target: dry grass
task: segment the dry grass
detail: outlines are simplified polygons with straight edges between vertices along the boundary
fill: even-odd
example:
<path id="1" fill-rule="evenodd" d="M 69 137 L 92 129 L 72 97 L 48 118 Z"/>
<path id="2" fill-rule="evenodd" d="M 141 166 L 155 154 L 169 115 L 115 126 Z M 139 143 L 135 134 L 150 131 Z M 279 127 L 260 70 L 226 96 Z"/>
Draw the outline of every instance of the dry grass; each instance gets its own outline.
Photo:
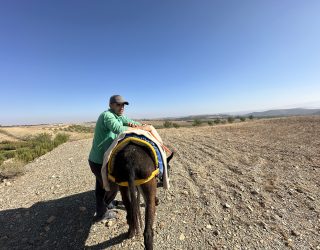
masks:
<path id="1" fill-rule="evenodd" d="M 0 142 L 0 166 L 2 167 L 1 174 L 1 178 L 10 178 L 23 172 L 20 170 L 21 164 L 29 163 L 40 156 L 45 154 L 61 144 L 68 141 L 69 137 L 67 134 L 59 133 L 54 136 L 54 137 L 46 133 L 38 134 L 32 136 L 26 137 L 22 140 L 18 141 L 6 141 Z"/>
<path id="2" fill-rule="evenodd" d="M 20 160 L 10 159 L 3 163 L 0 167 L 0 181 L 4 179 L 8 179 L 23 175 L 25 171 L 24 165 L 25 167 L 25 162 L 24 162 Z"/>
<path id="3" fill-rule="evenodd" d="M 60 132 L 64 132 L 69 135 L 71 141 L 75 140 L 86 139 L 92 137 L 92 127 L 88 129 L 80 129 L 83 128 L 88 128 L 80 125 L 66 124 L 50 124 L 48 125 L 43 125 L 25 126 L 3 127 L 0 128 L 0 142 L 5 140 L 12 141 L 17 141 L 22 140 L 27 137 L 34 136 L 44 133 L 48 134 L 53 136 Z"/>
<path id="4" fill-rule="evenodd" d="M 57 124 L 55 125 L 45 125 L 25 126 L 3 127 L 0 128 L 0 180 L 14 177 L 23 174 L 23 165 L 48 152 L 60 144 L 68 140 L 72 141 L 91 138 L 93 134 L 93 128 L 85 126 L 68 124 Z"/>
<path id="5" fill-rule="evenodd" d="M 318 249 L 320 236 L 319 226 L 320 196 L 319 192 L 320 182 L 320 116 L 316 117 L 297 117 L 259 120 L 214 126 L 187 127 L 163 129 L 158 131 L 167 146 L 177 150 L 170 164 L 170 189 L 165 192 L 159 188 L 157 194 L 160 201 L 155 222 L 155 249 Z M 64 144 L 29 165 L 26 174 L 7 185 L 0 183 L 0 196 L 3 201 L 0 205 L 0 209 L 5 211 L 2 215 L 0 234 L 7 236 L 0 244 L 3 248 L 10 249 L 32 248 L 37 249 L 50 248 L 65 249 L 71 246 L 76 249 L 142 249 L 140 236 L 133 239 L 120 241 L 127 231 L 126 214 L 122 207 L 117 210 L 118 219 L 110 227 L 102 223 L 91 224 L 91 220 L 95 209 L 94 196 L 91 191 L 94 187 L 94 178 L 86 160 L 93 141 L 89 139 Z M 55 222 L 50 224 L 49 232 L 44 231 L 44 223 L 50 215 L 57 216 Z M 79 210 L 80 205 L 87 208 L 84 213 Z M 18 212 L 22 215 L 20 219 L 16 219 Z M 32 239 L 32 245 L 24 239 Z M 23 216 L 27 211 L 30 216 Z M 182 234 L 184 240 L 179 240 Z"/>

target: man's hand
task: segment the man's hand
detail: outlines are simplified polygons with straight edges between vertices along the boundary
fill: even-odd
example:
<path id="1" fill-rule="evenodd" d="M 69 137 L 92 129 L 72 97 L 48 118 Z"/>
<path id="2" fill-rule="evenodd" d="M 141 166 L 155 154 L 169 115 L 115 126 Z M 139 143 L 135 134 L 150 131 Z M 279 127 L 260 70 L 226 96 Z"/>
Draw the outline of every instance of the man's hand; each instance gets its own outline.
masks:
<path id="1" fill-rule="evenodd" d="M 131 123 L 128 123 L 128 127 L 133 128 L 144 130 L 150 132 L 152 131 L 152 127 L 151 126 L 146 124 L 142 124 L 141 126 Z M 130 129 L 128 130 L 133 130 L 131 129 Z"/>
<path id="2" fill-rule="evenodd" d="M 132 123 L 128 123 L 128 126 L 133 128 L 137 128 L 139 126 L 137 125 Z"/>

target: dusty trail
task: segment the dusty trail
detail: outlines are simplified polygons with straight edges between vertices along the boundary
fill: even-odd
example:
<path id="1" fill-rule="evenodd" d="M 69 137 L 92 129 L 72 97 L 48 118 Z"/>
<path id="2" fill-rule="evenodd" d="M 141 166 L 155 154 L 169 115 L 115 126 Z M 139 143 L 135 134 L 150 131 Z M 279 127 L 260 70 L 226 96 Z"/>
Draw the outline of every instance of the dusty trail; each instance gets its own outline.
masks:
<path id="1" fill-rule="evenodd" d="M 167 192 L 159 188 L 158 193 L 161 202 L 157 209 L 155 228 L 155 249 L 320 249 L 320 117 L 299 117 L 256 121 L 237 124 L 194 128 L 164 129 L 159 132 L 166 144 L 173 146 L 177 152 L 172 162 L 171 181 L 171 189 Z M 123 240 L 127 229 L 124 209 L 117 209 L 118 219 L 106 225 L 101 223 L 93 224 L 91 220 L 94 212 L 94 180 L 87 163 L 87 157 L 91 144 L 91 139 L 66 143 L 28 165 L 26 174 L 13 181 L 0 184 L 0 243 L 1 249 L 52 249 L 56 248 L 91 249 L 142 249 L 142 236 L 131 240 Z"/>

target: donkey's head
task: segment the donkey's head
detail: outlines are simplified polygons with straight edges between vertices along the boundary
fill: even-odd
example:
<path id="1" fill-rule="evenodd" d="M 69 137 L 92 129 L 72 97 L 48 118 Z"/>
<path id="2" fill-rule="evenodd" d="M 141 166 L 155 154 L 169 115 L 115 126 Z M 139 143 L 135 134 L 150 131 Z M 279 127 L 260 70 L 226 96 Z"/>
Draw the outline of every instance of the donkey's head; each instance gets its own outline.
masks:
<path id="1" fill-rule="evenodd" d="M 173 150 L 171 154 L 168 158 L 167 156 L 167 165 L 168 171 L 170 168 L 170 164 L 169 163 L 172 158 L 173 158 L 174 152 Z"/>

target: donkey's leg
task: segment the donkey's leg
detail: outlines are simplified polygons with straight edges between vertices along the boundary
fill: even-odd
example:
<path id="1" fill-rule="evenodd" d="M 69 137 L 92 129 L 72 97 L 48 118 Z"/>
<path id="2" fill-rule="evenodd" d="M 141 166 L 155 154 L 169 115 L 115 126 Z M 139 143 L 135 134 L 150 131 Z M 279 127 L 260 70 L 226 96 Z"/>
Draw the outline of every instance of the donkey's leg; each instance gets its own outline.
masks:
<path id="1" fill-rule="evenodd" d="M 155 205 L 158 206 L 160 202 L 158 197 L 155 197 Z"/>
<path id="2" fill-rule="evenodd" d="M 155 209 L 156 201 L 156 186 L 157 188 L 156 180 L 154 177 L 152 180 L 145 184 L 141 185 L 141 190 L 142 190 L 145 201 L 146 206 L 145 215 L 145 221 L 144 240 L 145 248 L 148 250 L 152 250 L 153 248 L 153 226 L 156 207 Z"/>
<path id="3" fill-rule="evenodd" d="M 131 206 L 129 194 L 129 190 L 128 187 L 120 186 L 120 191 L 122 198 L 123 203 L 126 209 L 127 213 L 126 220 L 127 218 L 127 223 L 129 226 L 128 234 L 128 238 L 132 238 L 134 235 L 134 231 L 132 226 L 133 222 L 132 223 Z"/>

